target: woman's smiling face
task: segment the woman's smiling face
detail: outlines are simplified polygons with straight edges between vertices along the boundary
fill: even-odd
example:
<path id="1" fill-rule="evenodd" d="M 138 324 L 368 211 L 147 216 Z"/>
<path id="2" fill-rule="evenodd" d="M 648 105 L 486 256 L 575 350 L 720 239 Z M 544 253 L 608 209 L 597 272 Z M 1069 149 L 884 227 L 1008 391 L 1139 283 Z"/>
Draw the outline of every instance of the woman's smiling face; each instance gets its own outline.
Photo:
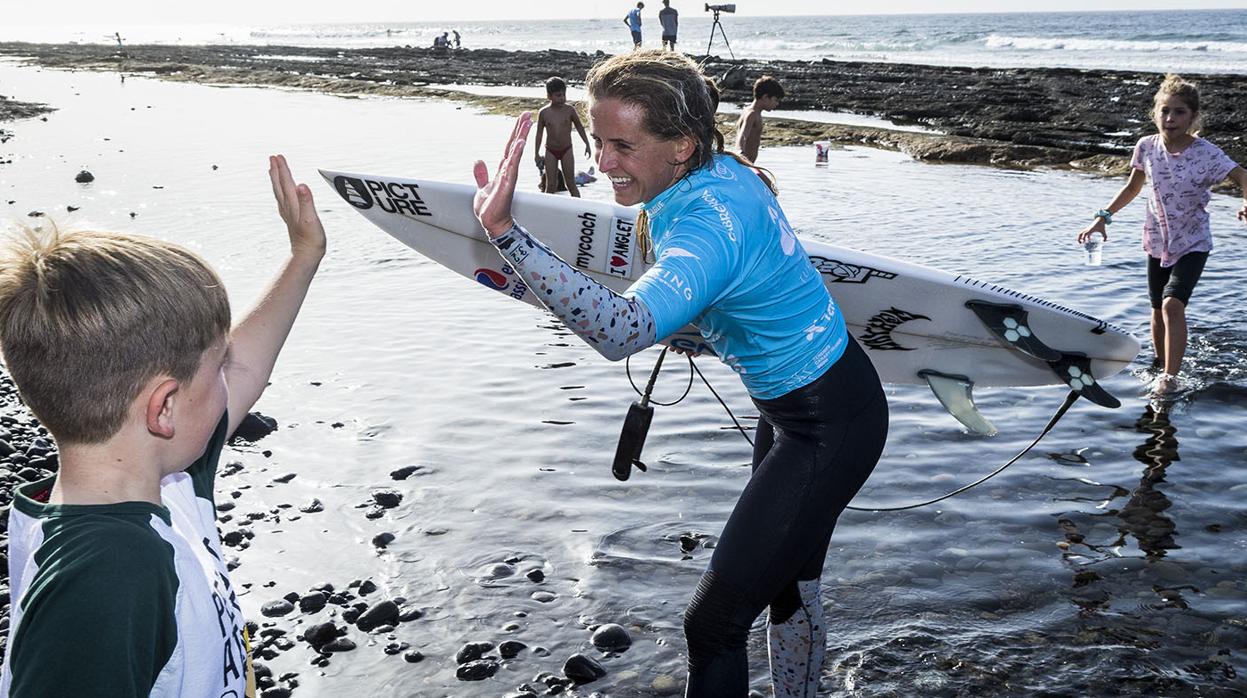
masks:
<path id="1" fill-rule="evenodd" d="M 683 176 L 688 167 L 682 163 L 691 156 L 694 147 L 691 138 L 663 139 L 649 132 L 644 125 L 644 112 L 642 107 L 611 98 L 591 102 L 589 112 L 589 129 L 595 145 L 595 160 L 599 170 L 609 176 L 617 204 L 633 205 L 651 200 Z"/>

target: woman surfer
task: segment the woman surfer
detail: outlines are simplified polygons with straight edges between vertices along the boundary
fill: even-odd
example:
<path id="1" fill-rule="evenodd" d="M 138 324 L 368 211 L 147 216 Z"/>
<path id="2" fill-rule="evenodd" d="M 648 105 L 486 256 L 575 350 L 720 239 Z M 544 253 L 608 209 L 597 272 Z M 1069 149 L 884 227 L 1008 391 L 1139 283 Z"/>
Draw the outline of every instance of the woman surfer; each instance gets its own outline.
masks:
<path id="1" fill-rule="evenodd" d="M 721 359 L 739 374 L 760 413 L 751 477 L 732 512 L 684 616 L 689 668 L 687 696 L 729 698 L 748 695 L 747 633 L 756 615 L 769 608 L 769 647 L 775 696 L 816 696 L 825 648 L 825 628 L 818 583 L 835 521 L 872 472 L 885 443 L 888 418 L 886 400 L 874 367 L 847 331 L 839 309 L 801 247 L 763 174 L 724 150 L 704 76 L 690 60 L 673 52 L 645 51 L 613 57 L 594 67 L 587 76 L 590 127 L 598 169 L 610 177 L 617 203 L 642 206 L 637 228 L 650 227 L 657 261 L 624 295 L 616 294 L 568 265 L 512 219 L 511 203 L 530 120 L 526 113 L 518 118 L 493 181 L 482 161 L 475 164 L 475 213 L 499 251 L 568 327 L 611 361 L 647 348 L 691 322 Z"/>

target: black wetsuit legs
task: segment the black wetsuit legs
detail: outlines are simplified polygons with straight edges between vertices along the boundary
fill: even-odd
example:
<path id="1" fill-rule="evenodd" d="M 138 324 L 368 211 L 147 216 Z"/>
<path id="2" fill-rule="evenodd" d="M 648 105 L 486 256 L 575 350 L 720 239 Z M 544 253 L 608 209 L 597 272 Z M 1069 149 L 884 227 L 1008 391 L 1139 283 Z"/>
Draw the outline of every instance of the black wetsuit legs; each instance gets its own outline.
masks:
<path id="1" fill-rule="evenodd" d="M 861 348 L 850 338 L 845 354 L 823 376 L 806 386 L 772 400 L 754 400 L 761 414 L 754 455 L 754 473 L 728 519 L 710 563 L 685 614 L 685 632 L 688 644 L 689 680 L 686 695 L 693 698 L 736 698 L 748 695 L 747 632 L 754 619 L 769 606 L 775 621 L 784 622 L 801 604 L 796 582 L 819 578 L 836 520 L 868 478 L 879 458 L 886 439 L 888 419 L 886 399 L 875 370 Z"/>

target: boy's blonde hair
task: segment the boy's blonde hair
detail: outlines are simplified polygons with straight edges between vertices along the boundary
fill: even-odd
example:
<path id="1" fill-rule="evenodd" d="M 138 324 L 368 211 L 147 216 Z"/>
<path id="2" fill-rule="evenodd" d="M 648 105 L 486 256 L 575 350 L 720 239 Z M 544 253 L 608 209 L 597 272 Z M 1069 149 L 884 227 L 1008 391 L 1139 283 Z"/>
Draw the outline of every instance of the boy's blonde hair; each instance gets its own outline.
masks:
<path id="1" fill-rule="evenodd" d="M 120 430 L 131 404 L 147 381 L 161 374 L 186 382 L 195 375 L 203 352 L 227 335 L 230 324 L 229 302 L 220 279 L 197 254 L 171 243 L 141 236 L 87 231 L 65 232 L 24 229 L 11 236 L 0 258 L 0 352 L 27 406 L 60 443 L 101 443 Z"/>
<path id="2" fill-rule="evenodd" d="M 1154 96 L 1153 105 L 1153 114 L 1154 118 L 1163 102 L 1170 97 L 1178 97 L 1194 114 L 1190 131 L 1196 134 L 1202 124 L 1202 113 L 1200 107 L 1200 95 L 1197 85 L 1175 74 L 1167 74 Z"/>

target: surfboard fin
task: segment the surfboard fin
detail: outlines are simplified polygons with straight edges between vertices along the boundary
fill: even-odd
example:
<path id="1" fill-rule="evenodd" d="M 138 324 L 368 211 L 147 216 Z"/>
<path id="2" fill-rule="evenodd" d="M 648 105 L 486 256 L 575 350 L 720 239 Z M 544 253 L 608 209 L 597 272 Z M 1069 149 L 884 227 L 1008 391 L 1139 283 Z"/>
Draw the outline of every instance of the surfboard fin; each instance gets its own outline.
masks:
<path id="1" fill-rule="evenodd" d="M 1121 406 L 1120 401 L 1099 384 L 1091 373 L 1090 360 L 1085 355 L 1078 353 L 1062 353 L 1060 360 L 1048 362 L 1053 370 L 1069 387 L 1081 396 L 1098 405 L 1109 408 L 1115 409 Z"/>
<path id="2" fill-rule="evenodd" d="M 1048 346 L 1035 336 L 1029 326 L 1027 311 L 1017 304 L 1000 304 L 977 300 L 970 300 L 965 303 L 996 336 L 1007 344 L 1030 356 L 1050 363 L 1062 361 L 1062 353 Z"/>
<path id="3" fill-rule="evenodd" d="M 965 376 L 943 374 L 928 368 L 917 372 L 920 377 L 924 378 L 940 402 L 949 413 L 970 431 L 981 435 L 990 436 L 995 435 L 998 431 L 994 426 L 978 409 L 973 400 L 972 392 L 973 382 Z"/>

